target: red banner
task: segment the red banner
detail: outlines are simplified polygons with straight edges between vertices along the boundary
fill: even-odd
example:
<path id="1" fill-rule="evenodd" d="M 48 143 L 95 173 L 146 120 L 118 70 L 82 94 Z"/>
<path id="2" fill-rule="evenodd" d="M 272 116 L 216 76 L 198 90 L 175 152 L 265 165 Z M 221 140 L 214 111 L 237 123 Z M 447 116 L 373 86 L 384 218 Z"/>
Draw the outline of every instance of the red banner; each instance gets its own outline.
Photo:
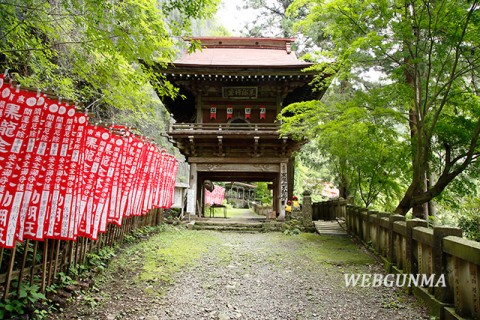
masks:
<path id="1" fill-rule="evenodd" d="M 123 218 L 122 203 L 123 182 L 125 178 L 126 172 L 124 172 L 127 155 L 129 144 L 128 146 L 130 132 L 125 128 L 117 129 L 113 128 L 120 134 L 120 139 L 115 141 L 115 151 L 119 155 L 115 165 L 114 166 L 115 170 L 113 174 L 111 197 L 108 212 L 107 222 L 111 222 L 116 224 L 120 226 Z M 113 167 L 113 164 L 110 166 Z"/>
<path id="2" fill-rule="evenodd" d="M 0 200 L 0 245 L 6 248 L 11 248 L 15 246 L 15 241 L 18 235 L 19 220 L 23 197 L 26 185 L 27 173 L 21 170 L 21 164 L 25 159 L 29 139 L 31 124 L 31 118 L 37 105 L 37 98 L 34 93 L 21 91 L 18 87 L 15 89 L 2 81 L 0 101 Z M 30 156 L 26 159 L 30 162 Z"/>
<path id="3" fill-rule="evenodd" d="M 73 127 L 75 119 L 75 107 L 64 104 L 59 104 L 57 110 L 51 112 L 55 114 L 53 133 L 53 137 L 51 141 L 50 156 L 55 157 L 55 161 L 51 169 L 53 171 L 53 186 L 51 196 L 49 202 L 50 203 L 47 215 L 48 219 L 45 224 L 45 237 L 50 238 L 59 239 L 60 238 L 64 215 L 65 198 L 67 194 L 67 187 L 65 183 L 65 178 L 70 160 L 69 157 L 69 152 L 73 131 Z"/>
<path id="4" fill-rule="evenodd" d="M 131 136 L 125 165 L 126 175 L 122 189 L 122 205 L 124 205 L 124 216 L 128 217 L 134 214 L 135 197 L 137 190 L 138 178 L 138 174 L 139 166 L 141 166 L 141 158 L 142 156 L 144 143 L 136 137 Z"/>
<path id="5" fill-rule="evenodd" d="M 6 83 L 0 74 L 0 247 L 13 248 L 16 242 L 25 239 L 42 240 L 46 238 L 73 240 L 80 236 L 97 239 L 99 233 L 106 231 L 109 222 L 121 225 L 124 216 L 140 215 L 156 207 L 168 208 L 172 205 L 178 161 L 141 137 L 134 137 L 125 129 L 120 135 L 117 128 L 104 128 L 89 125 L 87 115 L 76 112 L 74 107 L 45 97 L 38 93 L 21 90 Z"/>
<path id="6" fill-rule="evenodd" d="M 260 106 L 260 119 L 266 119 L 266 107 L 264 106 Z"/>
<path id="7" fill-rule="evenodd" d="M 43 107 L 45 103 L 45 99 L 39 94 L 36 95 L 37 101 L 36 106 L 30 119 L 31 125 L 28 137 L 27 147 L 25 151 L 25 155 L 21 165 L 20 183 L 25 182 L 24 196 L 22 202 L 20 210 L 20 220 L 17 229 L 17 237 L 21 242 L 24 238 L 25 234 L 28 234 L 30 238 L 35 238 L 35 235 L 37 227 L 37 216 L 35 210 L 34 212 L 35 207 L 30 207 L 30 203 L 34 190 L 35 183 L 39 173 L 39 169 L 43 160 L 43 156 L 37 156 L 35 152 L 35 148 L 39 130 L 40 130 L 41 120 L 43 117 Z"/>
<path id="8" fill-rule="evenodd" d="M 233 117 L 233 107 L 231 106 L 227 106 L 227 120 L 230 119 L 234 118 Z"/>
<path id="9" fill-rule="evenodd" d="M 113 193 L 114 180 L 118 180 L 117 167 L 118 169 L 118 163 L 121 159 L 121 155 L 123 151 L 123 138 L 120 136 L 112 133 L 108 139 L 105 151 L 101 161 L 100 178 L 97 182 L 97 190 L 99 190 L 98 202 L 96 207 L 97 211 L 100 216 L 100 223 L 98 231 L 101 232 L 105 232 L 107 228 L 107 222 L 109 221 L 110 209 L 113 201 L 114 208 L 116 204 L 117 190 Z M 94 234 L 95 238 L 97 235 L 95 232 Z"/>
<path id="10" fill-rule="evenodd" d="M 211 192 L 205 189 L 204 188 L 205 196 L 205 204 L 212 205 L 220 205 L 223 203 L 225 192 L 225 188 L 221 187 L 222 186 L 215 185 L 214 190 Z"/>
<path id="11" fill-rule="evenodd" d="M 72 132 L 72 139 L 70 139 L 70 146 L 68 152 L 68 159 L 66 174 L 64 178 L 63 184 L 66 185 L 66 192 L 63 210 L 63 218 L 60 238 L 62 239 L 71 240 L 76 239 L 80 217 L 79 212 L 81 196 L 83 191 L 81 176 L 83 172 L 84 151 L 85 141 L 85 130 L 88 124 L 88 115 L 77 113 L 74 118 L 74 122 Z"/>
<path id="12" fill-rule="evenodd" d="M 217 109 L 215 106 L 212 106 L 210 109 L 210 119 L 216 119 L 216 115 Z"/>
<path id="13" fill-rule="evenodd" d="M 97 189 L 97 184 L 101 177 L 100 171 L 106 170 L 101 167 L 101 162 L 110 133 L 105 129 L 100 127 L 88 125 L 86 129 L 85 145 L 84 147 L 85 157 L 83 162 L 82 183 L 82 193 L 80 201 L 80 209 L 78 213 L 81 215 L 78 231 L 78 235 L 90 238 L 93 238 L 94 231 L 98 226 L 100 217 L 97 217 L 96 205 L 99 199 L 95 197 L 98 196 L 101 191 Z"/>
<path id="14" fill-rule="evenodd" d="M 251 115 L 251 108 L 250 106 L 246 106 L 245 109 L 245 119 L 250 119 Z"/>

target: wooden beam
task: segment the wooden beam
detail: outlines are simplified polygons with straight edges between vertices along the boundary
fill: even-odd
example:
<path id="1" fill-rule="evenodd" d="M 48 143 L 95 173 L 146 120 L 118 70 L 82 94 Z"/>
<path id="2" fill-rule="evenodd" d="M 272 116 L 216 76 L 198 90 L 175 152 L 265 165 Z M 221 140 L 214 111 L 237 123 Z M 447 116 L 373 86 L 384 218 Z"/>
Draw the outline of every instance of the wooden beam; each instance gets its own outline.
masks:
<path id="1" fill-rule="evenodd" d="M 223 158 L 211 157 L 189 157 L 189 163 L 195 163 L 200 164 L 204 163 L 209 164 L 213 163 L 224 164 L 249 164 L 253 163 L 274 164 L 278 164 L 284 162 L 288 162 L 288 158 L 284 157 L 274 158 L 276 157 L 268 158 L 255 159 L 251 158 L 239 158 L 227 157 Z"/>
<path id="2" fill-rule="evenodd" d="M 280 168 L 279 164 L 252 163 L 248 164 L 243 163 L 231 164 L 204 163 L 197 165 L 197 171 L 200 172 L 260 172 L 279 172 Z"/>

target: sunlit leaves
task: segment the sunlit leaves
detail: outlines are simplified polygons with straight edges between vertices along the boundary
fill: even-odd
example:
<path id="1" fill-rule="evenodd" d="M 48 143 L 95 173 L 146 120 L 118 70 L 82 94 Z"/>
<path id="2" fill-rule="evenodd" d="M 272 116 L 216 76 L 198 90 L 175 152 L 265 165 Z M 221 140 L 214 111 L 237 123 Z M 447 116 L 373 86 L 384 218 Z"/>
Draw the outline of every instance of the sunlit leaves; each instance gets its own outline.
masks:
<path id="1" fill-rule="evenodd" d="M 80 103 L 99 120 L 107 120 L 119 110 L 129 110 L 131 116 L 137 114 L 140 119 L 143 112 L 150 115 L 157 114 L 155 109 L 163 107 L 153 93 L 154 88 L 159 95 L 173 95 L 177 92 L 163 77 L 159 69 L 172 61 L 177 54 L 179 38 L 189 33 L 190 19 L 209 16 L 215 11 L 218 0 L 198 0 L 194 1 L 116 0 L 103 1 L 97 0 L 64 0 L 54 1 L 32 0 L 0 2 L 0 67 L 8 68 L 12 76 L 24 86 L 46 90 L 60 97 Z"/>
<path id="2" fill-rule="evenodd" d="M 321 34 L 317 45 L 328 61 L 335 61 L 338 81 L 332 85 L 347 83 L 357 92 L 353 95 L 343 94 L 344 103 L 352 103 L 369 111 L 368 122 L 386 128 L 388 123 L 399 132 L 400 143 L 409 142 L 412 174 L 408 191 L 396 211 L 402 213 L 439 195 L 455 176 L 467 179 L 466 174 L 474 174 L 479 153 L 478 140 L 480 125 L 479 101 L 480 41 L 478 34 L 480 18 L 479 2 L 454 0 L 422 1 L 373 0 L 369 1 L 351 0 L 316 0 L 308 3 L 309 13 L 305 19 L 297 24 L 297 28 L 308 35 Z M 429 169 L 438 180 L 429 182 L 431 189 L 424 192 L 424 180 Z M 289 12 L 294 15 L 297 8 L 306 4 L 306 0 L 296 0 L 292 5 Z M 364 79 L 372 74 L 372 70 L 376 71 L 377 85 L 373 86 Z M 351 128 L 356 128 L 358 137 L 363 133 L 356 122 Z M 389 149 L 399 144 L 386 144 L 384 148 Z M 383 116 L 373 116 L 380 110 Z M 354 117 L 349 112 L 345 111 L 345 116 Z M 369 142 L 365 137 L 361 145 Z M 389 135 L 385 131 L 378 134 Z M 348 143 L 358 143 L 354 139 Z"/>

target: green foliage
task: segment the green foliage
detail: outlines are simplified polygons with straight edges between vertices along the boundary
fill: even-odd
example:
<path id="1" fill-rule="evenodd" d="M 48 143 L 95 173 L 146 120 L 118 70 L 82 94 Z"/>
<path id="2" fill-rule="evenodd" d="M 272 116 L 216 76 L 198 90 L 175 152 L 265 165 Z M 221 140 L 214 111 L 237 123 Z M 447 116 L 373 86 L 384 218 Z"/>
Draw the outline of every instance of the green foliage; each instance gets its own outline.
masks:
<path id="1" fill-rule="evenodd" d="M 141 228 L 137 228 L 133 230 L 130 234 L 125 234 L 123 238 L 123 242 L 126 243 L 130 244 L 135 243 L 141 240 L 161 232 L 165 231 L 166 227 L 166 226 L 162 224 L 163 225 L 153 226 L 146 226 Z"/>
<path id="2" fill-rule="evenodd" d="M 315 162 L 328 170 L 322 177 L 324 181 L 334 180 L 335 184 L 348 190 L 348 194 L 342 196 L 352 195 L 366 207 L 373 207 L 391 208 L 400 196 L 405 178 L 405 173 L 408 169 L 408 150 L 403 141 L 408 139 L 399 126 L 401 116 L 393 109 L 379 92 L 375 92 L 375 97 L 366 95 L 362 90 L 348 89 L 343 88 L 344 92 L 330 91 L 322 102 L 318 101 L 312 101 L 292 104 L 283 109 L 280 118 L 282 122 L 282 132 L 293 135 L 298 138 L 307 136 L 315 147 L 308 146 L 308 154 L 319 159 Z"/>
<path id="3" fill-rule="evenodd" d="M 260 200 L 262 204 L 271 204 L 272 202 L 272 193 L 268 188 L 268 184 L 265 182 L 258 182 L 256 183 L 255 194 L 255 199 L 256 199 Z"/>
<path id="4" fill-rule="evenodd" d="M 307 7 L 308 15 L 296 24 L 296 30 L 313 39 L 319 48 L 315 54 L 310 54 L 308 59 L 315 59 L 321 65 L 329 62 L 335 65 L 336 79 L 331 85 L 341 96 L 335 96 L 336 102 L 311 102 L 289 106 L 293 119 L 289 123 L 284 112 L 284 131 L 300 136 L 315 137 L 319 135 L 331 137 L 329 141 L 319 139 L 320 144 L 333 156 L 341 183 L 362 193 L 357 196 L 366 204 L 371 202 L 371 196 L 379 192 L 378 186 L 393 191 L 386 195 L 379 195 L 383 202 L 390 203 L 403 192 L 396 211 L 403 214 L 441 194 L 450 183 L 462 174 L 475 174 L 479 152 L 478 141 L 480 130 L 480 103 L 478 85 L 480 65 L 479 38 L 473 35 L 479 30 L 480 14 L 478 1 L 468 2 L 457 0 L 396 2 L 344 0 L 315 1 L 297 0 L 289 6 L 288 13 L 294 17 Z M 370 176 L 360 177 L 359 167 L 370 171 Z M 401 167 L 411 175 L 407 178 L 398 175 Z M 427 172 L 430 178 L 428 188 L 424 185 Z M 396 181 L 385 179 L 385 175 L 397 177 Z M 406 164 L 402 157 L 409 158 L 410 164 Z M 296 117 L 303 112 L 305 116 Z M 353 165 L 353 161 L 361 166 Z"/>
<path id="5" fill-rule="evenodd" d="M 0 301 L 0 319 L 6 319 L 20 316 L 26 314 L 29 310 L 34 309 L 36 304 L 46 300 L 46 298 L 44 294 L 40 292 L 39 286 L 35 285 L 31 286 L 25 283 L 22 283 L 18 295 L 9 297 L 3 301 Z M 15 282 L 12 282 L 13 285 L 16 285 Z"/>
<path id="6" fill-rule="evenodd" d="M 87 259 L 89 267 L 90 265 L 94 270 L 96 272 L 100 272 L 104 270 L 108 265 L 108 264 L 111 259 L 111 258 L 115 256 L 115 252 L 114 248 L 106 246 L 104 247 L 103 247 L 97 251 L 90 253 L 87 254 Z"/>
<path id="7" fill-rule="evenodd" d="M 301 232 L 300 228 L 301 230 L 300 222 L 296 219 L 290 219 L 285 222 L 282 227 L 283 231 L 283 234 L 291 236 L 296 236 L 300 234 Z"/>
<path id="8" fill-rule="evenodd" d="M 463 230 L 464 236 L 472 240 L 479 241 L 480 243 L 480 215 L 479 215 L 471 217 L 461 216 L 459 220 L 458 226 Z"/>
<path id="9" fill-rule="evenodd" d="M 260 37 L 293 37 L 292 28 L 294 21 L 286 15 L 286 11 L 289 5 L 294 1 L 291 0 L 281 1 L 253 0 L 245 1 L 244 9 L 254 9 L 258 12 L 256 18 L 251 24 L 247 24 L 244 31 L 245 36 Z"/>
<path id="10" fill-rule="evenodd" d="M 113 120 L 124 121 L 124 117 L 130 118 L 129 123 L 142 133 L 150 133 L 152 127 L 165 127 L 161 123 L 169 119 L 157 114 L 163 107 L 156 95 L 176 95 L 176 89 L 164 79 L 160 69 L 173 60 L 182 44 L 178 39 L 189 34 L 191 19 L 208 17 L 213 15 L 219 0 L 180 1 L 130 0 L 125 1 L 65 0 L 51 2 L 36 0 L 21 1 L 0 3 L 0 53 L 0 68 L 7 69 L 21 85 L 53 92 L 59 97 L 80 103 L 93 117 L 95 121 Z M 120 109 L 125 113 L 121 117 L 113 117 Z M 144 124 L 148 124 L 143 128 L 138 124 Z M 158 138 L 157 143 L 165 142 Z"/>
<path id="11" fill-rule="evenodd" d="M 311 191 L 312 201 L 315 202 L 326 200 L 321 196 L 323 189 L 323 183 L 331 180 L 331 175 L 327 168 L 327 159 L 323 157 L 320 151 L 316 146 L 316 141 L 311 141 L 303 146 L 301 150 L 297 154 L 295 158 L 294 190 L 292 194 L 301 196 L 305 190 Z"/>
<path id="12" fill-rule="evenodd" d="M 462 190 L 466 196 L 460 197 L 457 193 L 459 192 L 452 192 L 449 187 L 442 195 L 437 203 L 437 213 L 434 220 L 434 224 L 457 226 L 462 229 L 464 237 L 476 241 L 480 241 L 480 199 L 478 196 L 478 186 L 474 184 L 473 189 L 468 191 Z M 453 182 L 452 186 L 462 187 L 459 184 L 467 179 Z"/>

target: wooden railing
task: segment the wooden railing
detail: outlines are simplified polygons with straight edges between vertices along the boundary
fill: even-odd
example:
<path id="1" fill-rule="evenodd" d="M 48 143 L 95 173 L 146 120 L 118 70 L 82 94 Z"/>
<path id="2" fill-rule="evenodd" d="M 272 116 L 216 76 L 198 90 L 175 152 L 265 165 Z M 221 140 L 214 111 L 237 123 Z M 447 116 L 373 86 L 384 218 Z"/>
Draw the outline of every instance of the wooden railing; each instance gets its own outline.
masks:
<path id="1" fill-rule="evenodd" d="M 411 274 L 423 274 L 429 277 L 433 275 L 436 281 L 442 274 L 446 282 L 446 286 L 413 287 L 408 289 L 427 303 L 433 315 L 437 316 L 441 319 L 457 319 L 463 317 L 471 319 L 480 319 L 480 243 L 463 238 L 459 228 L 441 226 L 429 227 L 425 220 L 418 219 L 406 220 L 404 216 L 374 211 L 348 204 L 344 199 L 313 204 L 315 218 L 315 208 L 317 208 L 317 218 L 328 220 L 337 219 L 344 219 L 348 232 L 358 238 L 369 248 L 382 258 L 388 272 Z"/>
<path id="2" fill-rule="evenodd" d="M 170 132 L 187 131 L 227 131 L 250 130 L 254 131 L 267 132 L 276 132 L 280 128 L 280 124 L 270 123 L 179 123 L 171 125 Z"/>

